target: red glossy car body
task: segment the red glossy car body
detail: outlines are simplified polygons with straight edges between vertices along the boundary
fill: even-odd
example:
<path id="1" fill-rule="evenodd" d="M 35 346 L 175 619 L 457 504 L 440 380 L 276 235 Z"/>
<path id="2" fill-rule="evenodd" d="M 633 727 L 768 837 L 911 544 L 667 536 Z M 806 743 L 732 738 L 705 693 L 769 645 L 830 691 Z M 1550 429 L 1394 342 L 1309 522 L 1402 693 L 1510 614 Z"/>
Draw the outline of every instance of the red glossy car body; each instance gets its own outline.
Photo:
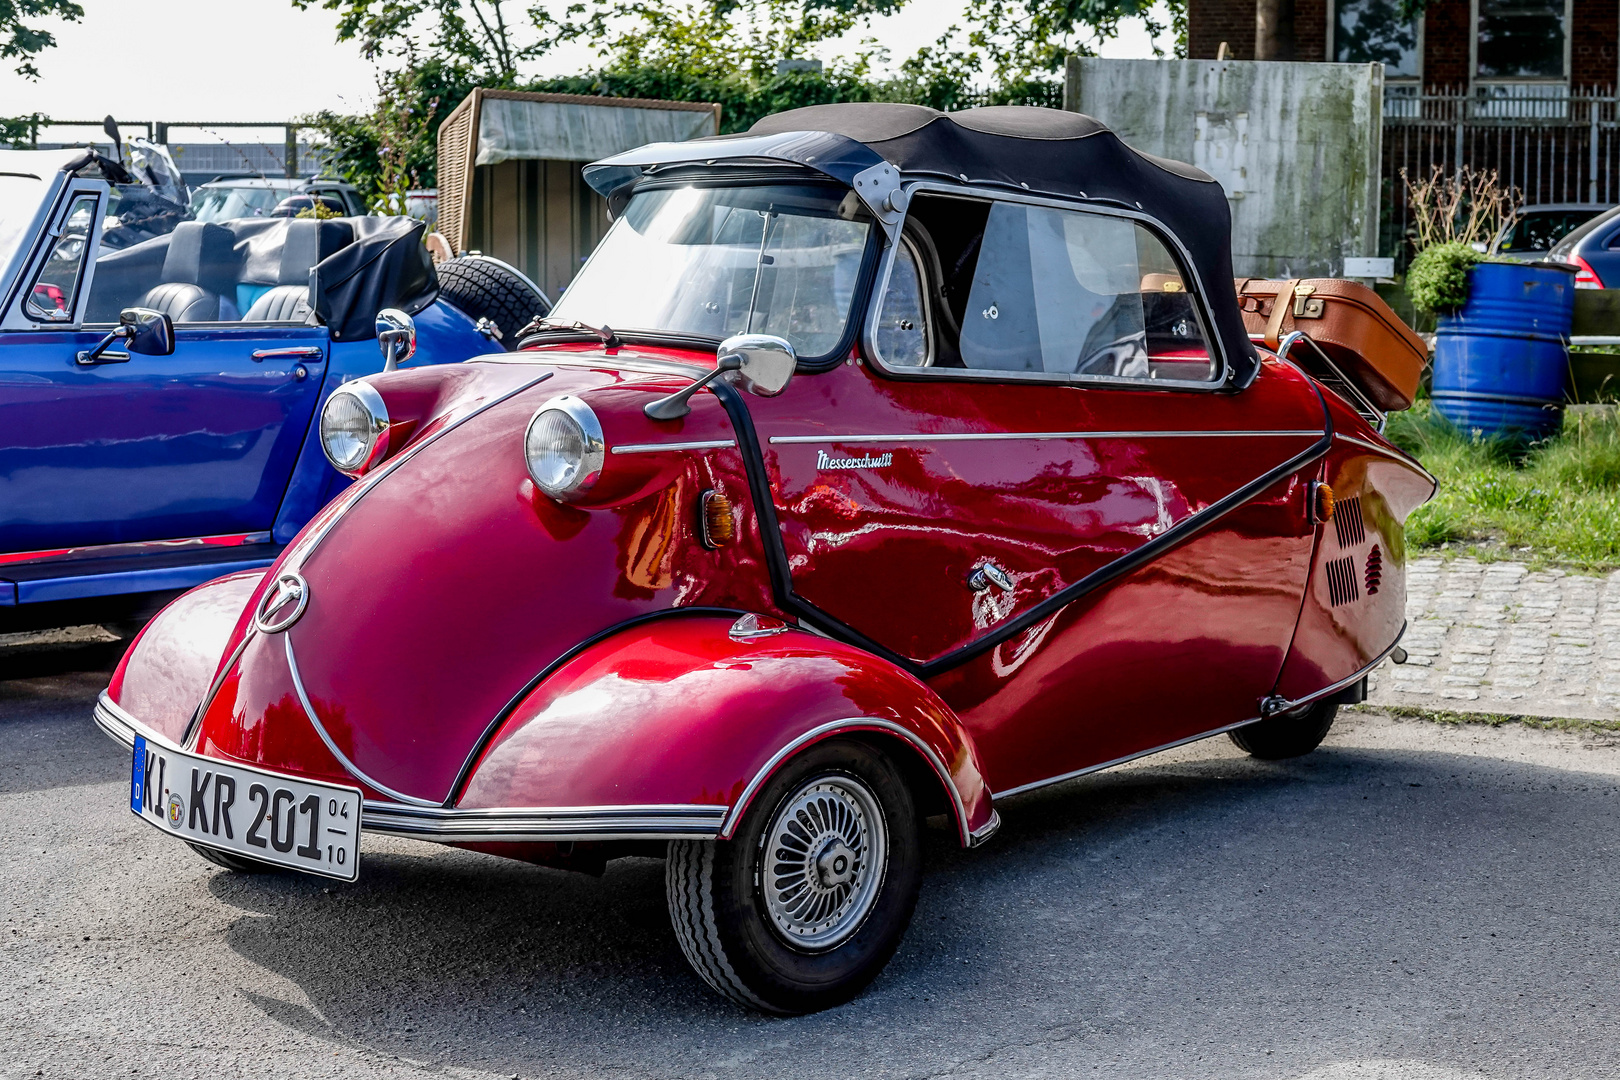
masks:
<path id="1" fill-rule="evenodd" d="M 800 755 L 828 740 L 857 740 L 893 760 L 923 813 L 944 813 L 967 846 L 989 838 L 997 823 L 994 800 L 1188 740 L 1242 727 L 1348 693 L 1393 649 L 1403 627 L 1403 519 L 1433 493 L 1433 480 L 1350 407 L 1290 363 L 1263 354 L 1246 386 L 1223 391 L 921 377 L 887 368 L 860 342 L 768 397 L 745 394 L 722 378 L 694 397 L 684 418 L 651 420 L 644 408 L 715 369 L 714 349 L 567 339 L 522 352 L 368 379 L 387 405 L 387 458 L 314 520 L 266 575 L 234 575 L 191 592 L 158 616 L 131 648 L 97 710 L 102 725 L 129 742 L 136 734 L 215 760 L 362 788 L 367 828 L 561 865 L 580 865 L 657 840 L 723 841 L 737 835 L 759 793 Z M 568 394 L 600 418 L 606 463 L 587 497 L 570 504 L 540 492 L 524 461 L 523 431 L 539 408 Z M 718 493 L 734 508 L 735 538 L 705 543 L 705 498 Z M 275 631 L 276 588 L 290 574 L 300 579 L 302 614 Z M 1323 523 L 1318 485 L 1336 494 L 1339 509 Z M 1004 583 L 982 587 L 987 564 Z"/>

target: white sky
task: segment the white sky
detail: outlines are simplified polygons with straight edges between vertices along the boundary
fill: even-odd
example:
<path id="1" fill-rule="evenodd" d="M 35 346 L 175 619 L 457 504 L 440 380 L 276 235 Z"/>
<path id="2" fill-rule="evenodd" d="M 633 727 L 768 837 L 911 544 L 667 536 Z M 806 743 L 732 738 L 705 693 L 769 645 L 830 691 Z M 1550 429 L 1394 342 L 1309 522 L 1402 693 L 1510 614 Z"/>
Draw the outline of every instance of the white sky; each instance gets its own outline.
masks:
<path id="1" fill-rule="evenodd" d="M 86 13 L 82 22 L 48 24 L 59 45 L 38 58 L 39 82 L 29 82 L 12 73 L 12 64 L 0 62 L 0 116 L 40 112 L 61 120 L 97 120 L 110 112 L 123 121 L 150 120 L 280 121 L 326 108 L 342 112 L 362 112 L 374 96 L 374 72 L 355 44 L 335 42 L 336 13 L 318 10 L 298 11 L 286 0 L 141 0 L 134 21 L 131 0 L 80 0 Z M 872 27 L 824 51 L 826 58 L 870 35 L 887 46 L 895 63 L 931 43 L 960 16 L 965 0 L 914 0 L 903 13 L 873 21 Z M 552 54 L 534 70 L 537 75 L 567 74 L 593 67 L 596 58 L 587 48 Z M 1101 50 L 1105 56 L 1151 57 L 1151 40 L 1138 22 Z M 205 133 L 189 130 L 172 135 L 176 141 L 206 141 Z M 94 133 L 60 131 L 62 138 L 90 138 Z M 149 44 L 155 33 L 162 47 Z"/>

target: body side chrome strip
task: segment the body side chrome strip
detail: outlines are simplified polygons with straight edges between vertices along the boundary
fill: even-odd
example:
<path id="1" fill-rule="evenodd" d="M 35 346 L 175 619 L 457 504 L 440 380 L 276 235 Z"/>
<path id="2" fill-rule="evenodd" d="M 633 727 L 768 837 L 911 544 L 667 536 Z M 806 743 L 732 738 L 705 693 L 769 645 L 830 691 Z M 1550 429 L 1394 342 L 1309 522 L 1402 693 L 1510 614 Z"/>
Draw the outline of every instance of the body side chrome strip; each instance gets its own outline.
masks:
<path id="1" fill-rule="evenodd" d="M 697 441 L 616 445 L 611 448 L 612 454 L 635 454 L 665 451 L 669 452 L 717 449 L 730 449 L 736 446 L 735 440 L 731 439 Z"/>
<path id="2" fill-rule="evenodd" d="M 193 549 L 230 548 L 273 543 L 270 530 L 249 533 L 214 535 L 151 541 L 139 541 L 41 550 L 0 553 L 0 566 L 43 561 L 65 561 L 154 554 Z"/>
<path id="3" fill-rule="evenodd" d="M 772 436 L 767 441 L 773 445 L 800 444 L 934 442 L 962 441 L 1051 440 L 1160 437 L 1164 438 L 1233 437 L 1323 437 L 1324 431 L 1319 430 L 1243 430 L 1175 431 L 1161 430 L 998 433 L 936 433 L 810 436 Z"/>
<path id="4" fill-rule="evenodd" d="M 337 747 L 319 718 L 306 692 L 294 655 L 290 633 L 283 633 L 287 661 L 296 694 L 305 713 L 318 736 L 338 761 L 353 777 L 376 790 L 402 803 L 424 807 L 438 807 L 440 803 L 421 799 L 401 793 L 371 778 L 357 766 Z"/>
<path id="5" fill-rule="evenodd" d="M 994 794 L 993 798 L 998 800 L 1017 795 L 1103 770 L 1163 751 L 1222 734 L 1258 722 L 1263 718 L 1259 716 L 1173 741 L 1159 746 L 1125 755 L 1111 760 L 1025 784 Z"/>
<path id="6" fill-rule="evenodd" d="M 1267 710 L 1263 707 L 1263 715 L 1218 728 L 1104 762 L 999 792 L 992 796 L 997 800 L 1024 793 L 1103 770 L 1144 757 L 1251 725 L 1275 715 L 1312 702 L 1346 688 L 1367 675 L 1394 651 L 1407 626 L 1404 622 L 1396 640 L 1373 661 L 1359 669 L 1356 673 L 1321 690 L 1285 704 L 1279 708 Z"/>
<path id="7" fill-rule="evenodd" d="M 440 842 L 516 842 L 650 839 L 716 839 L 729 809 L 725 806 L 693 804 L 468 809 L 418 808 L 365 800 L 361 826 L 365 830 Z"/>
<path id="8" fill-rule="evenodd" d="M 1415 459 L 1409 456 L 1399 449 L 1380 445 L 1345 434 L 1335 432 L 1335 438 L 1380 454 L 1416 469 L 1433 482 L 1438 483 L 1435 477 Z"/>
<path id="9" fill-rule="evenodd" d="M 1268 717 L 1288 712 L 1345 689 L 1365 677 L 1395 651 L 1410 623 L 1403 621 L 1401 628 L 1387 648 L 1353 674 L 1322 689 L 1293 700 L 1272 696 L 1261 702 L 1262 717 Z"/>
<path id="10" fill-rule="evenodd" d="M 733 805 L 719 834 L 720 838 L 728 839 L 732 837 L 752 799 L 781 764 L 796 751 L 808 744 L 837 733 L 848 731 L 877 730 L 900 735 L 922 753 L 950 794 L 962 843 L 968 848 L 980 842 L 968 829 L 965 806 L 946 766 L 931 747 L 913 732 L 890 720 L 867 717 L 853 717 L 825 723 L 803 733 L 778 750 L 755 775 Z"/>

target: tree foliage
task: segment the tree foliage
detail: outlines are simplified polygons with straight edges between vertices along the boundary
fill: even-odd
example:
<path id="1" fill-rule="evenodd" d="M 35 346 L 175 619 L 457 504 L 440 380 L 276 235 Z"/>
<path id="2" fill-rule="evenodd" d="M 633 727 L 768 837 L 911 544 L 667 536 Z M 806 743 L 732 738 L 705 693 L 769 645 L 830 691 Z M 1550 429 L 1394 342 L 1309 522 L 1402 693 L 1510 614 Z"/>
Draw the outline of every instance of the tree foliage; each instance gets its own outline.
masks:
<path id="1" fill-rule="evenodd" d="M 338 38 L 358 43 L 367 57 L 396 68 L 379 78 L 379 107 L 372 114 L 351 117 L 325 111 L 305 121 L 325 134 L 334 166 L 372 198 L 387 197 L 407 175 L 412 186 L 433 186 L 437 126 L 475 85 L 579 94 L 719 102 L 723 132 L 742 131 L 763 115 L 802 106 L 843 101 L 905 101 L 947 110 L 988 103 L 1057 105 L 1062 91 L 1053 75 L 1069 52 L 1089 53 L 1093 44 L 1117 34 L 1127 19 L 1141 18 L 1156 38 L 1170 28 L 1185 34 L 1185 0 L 1169 0 L 1169 27 L 1154 20 L 1152 0 L 968 0 L 963 26 L 952 27 L 938 43 L 903 61 L 892 77 L 875 74 L 890 58 L 883 44 L 871 38 L 815 69 L 778 70 L 778 60 L 811 60 L 826 43 L 857 34 L 874 19 L 926 0 L 528 0 L 292 0 L 295 6 L 339 12 Z M 545 53 L 567 42 L 592 46 L 599 65 L 576 75 L 539 79 L 527 74 Z M 977 89 L 987 79 L 995 89 Z"/>
<path id="2" fill-rule="evenodd" d="M 0 59 L 17 62 L 16 73 L 26 79 L 37 80 L 39 72 L 33 61 L 40 53 L 56 44 L 55 35 L 26 20 L 53 18 L 76 22 L 84 17 L 83 7 L 72 0 L 0 0 Z"/>

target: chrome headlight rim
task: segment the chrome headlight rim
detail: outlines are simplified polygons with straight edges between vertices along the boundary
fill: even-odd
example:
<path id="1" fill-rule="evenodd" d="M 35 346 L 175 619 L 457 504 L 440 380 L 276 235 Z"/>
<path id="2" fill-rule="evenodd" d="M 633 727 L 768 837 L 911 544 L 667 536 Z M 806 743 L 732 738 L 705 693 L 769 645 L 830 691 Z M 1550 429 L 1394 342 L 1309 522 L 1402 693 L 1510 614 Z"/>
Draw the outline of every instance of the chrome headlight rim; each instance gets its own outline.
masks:
<path id="1" fill-rule="evenodd" d="M 363 380 L 355 380 L 342 385 L 331 394 L 322 409 L 320 437 L 323 452 L 334 468 L 352 478 L 358 478 L 366 474 L 387 455 L 389 448 L 390 419 L 382 396 L 372 385 Z M 326 425 L 327 416 L 333 405 L 341 397 L 353 398 L 368 416 L 368 442 L 364 454 L 355 462 L 341 462 L 334 457 L 328 444 Z"/>
<path id="2" fill-rule="evenodd" d="M 606 454 L 605 436 L 599 419 L 592 408 L 583 400 L 572 395 L 561 395 L 550 399 L 538 407 L 525 427 L 523 450 L 526 470 L 539 491 L 557 501 L 566 503 L 582 499 L 600 477 L 605 466 Z M 584 449 L 574 481 L 567 488 L 556 488 L 537 475 L 529 450 L 531 434 L 535 425 L 548 412 L 560 413 L 576 424 L 582 435 Z"/>

